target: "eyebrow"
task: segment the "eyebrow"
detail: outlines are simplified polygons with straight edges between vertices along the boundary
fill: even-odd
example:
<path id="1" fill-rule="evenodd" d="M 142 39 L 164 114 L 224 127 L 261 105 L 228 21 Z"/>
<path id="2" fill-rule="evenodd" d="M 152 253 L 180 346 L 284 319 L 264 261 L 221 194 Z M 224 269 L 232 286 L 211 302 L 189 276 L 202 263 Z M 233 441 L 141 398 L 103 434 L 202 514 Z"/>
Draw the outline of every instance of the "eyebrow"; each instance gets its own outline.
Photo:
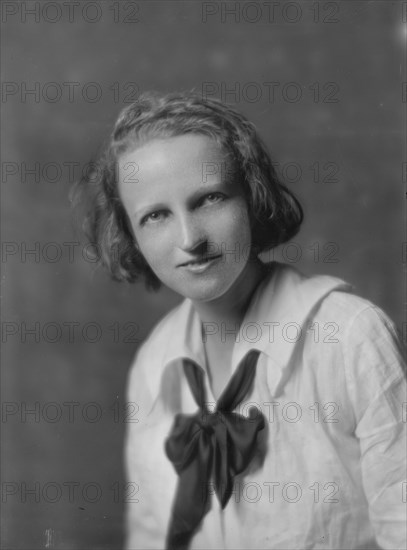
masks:
<path id="1" fill-rule="evenodd" d="M 202 187 L 197 190 L 190 195 L 187 199 L 189 204 L 194 203 L 198 200 L 204 196 L 215 192 L 226 191 L 226 189 L 231 187 L 226 181 L 222 181 L 217 184 L 213 184 L 209 186 Z M 141 218 L 153 211 L 165 208 L 166 204 L 161 201 L 157 202 L 154 202 L 148 205 L 144 205 L 138 209 L 134 210 L 133 214 L 137 217 Z"/>

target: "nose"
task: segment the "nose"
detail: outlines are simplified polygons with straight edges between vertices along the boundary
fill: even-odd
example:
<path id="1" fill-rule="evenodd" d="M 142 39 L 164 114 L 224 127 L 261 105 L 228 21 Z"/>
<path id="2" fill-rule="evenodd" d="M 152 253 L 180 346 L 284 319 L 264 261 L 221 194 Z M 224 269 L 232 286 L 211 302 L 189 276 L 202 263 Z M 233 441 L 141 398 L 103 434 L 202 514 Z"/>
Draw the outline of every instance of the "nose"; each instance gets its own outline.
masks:
<path id="1" fill-rule="evenodd" d="M 181 215 L 179 224 L 180 228 L 179 247 L 186 252 L 190 252 L 195 251 L 199 247 L 206 243 L 207 239 L 204 229 L 197 219 L 189 214 Z"/>

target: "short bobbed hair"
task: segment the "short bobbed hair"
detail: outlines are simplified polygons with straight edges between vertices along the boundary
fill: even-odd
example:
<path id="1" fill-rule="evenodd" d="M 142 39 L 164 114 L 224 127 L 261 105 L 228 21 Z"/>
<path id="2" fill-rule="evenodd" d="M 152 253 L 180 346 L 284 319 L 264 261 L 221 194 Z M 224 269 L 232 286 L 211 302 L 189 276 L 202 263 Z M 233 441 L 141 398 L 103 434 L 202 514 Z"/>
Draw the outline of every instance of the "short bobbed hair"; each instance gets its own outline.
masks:
<path id="1" fill-rule="evenodd" d="M 161 284 L 139 250 L 126 212 L 119 195 L 117 176 L 117 162 L 119 157 L 129 150 L 133 150 L 154 139 L 174 137 L 190 133 L 208 136 L 217 142 L 225 154 L 225 158 L 232 162 L 234 176 L 242 186 L 248 207 L 252 240 L 252 252 L 258 255 L 292 239 L 297 233 L 303 220 L 303 211 L 299 202 L 290 190 L 279 180 L 269 154 L 252 123 L 230 106 L 216 99 L 208 99 L 192 92 L 163 95 L 145 92 L 139 99 L 122 110 L 115 125 L 107 146 L 94 166 L 78 184 L 73 192 L 74 202 L 86 207 L 84 227 L 86 236 L 97 247 L 99 262 L 105 266 L 115 280 L 133 282 L 144 276 L 147 289 L 158 290 Z"/>

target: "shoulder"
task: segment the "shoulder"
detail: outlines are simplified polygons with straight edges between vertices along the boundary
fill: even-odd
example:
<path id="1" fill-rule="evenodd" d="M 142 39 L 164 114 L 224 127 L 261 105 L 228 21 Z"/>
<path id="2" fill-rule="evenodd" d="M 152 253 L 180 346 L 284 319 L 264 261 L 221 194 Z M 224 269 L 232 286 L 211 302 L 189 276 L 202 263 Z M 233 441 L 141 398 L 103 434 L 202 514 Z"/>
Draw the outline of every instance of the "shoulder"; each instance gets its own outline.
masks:
<path id="1" fill-rule="evenodd" d="M 291 267 L 279 264 L 276 276 L 275 293 L 281 295 L 274 302 L 282 303 L 286 312 L 285 319 L 302 321 L 309 346 L 312 339 L 314 353 L 322 354 L 328 359 L 332 354 L 336 355 L 335 365 L 341 354 L 344 367 L 352 377 L 357 373 L 378 371 L 382 378 L 389 375 L 389 369 L 394 377 L 399 375 L 403 364 L 403 355 L 401 345 L 394 324 L 386 313 L 372 302 L 353 293 L 353 288 L 342 280 L 325 275 L 306 277 Z M 321 345 L 328 342 L 329 346 Z"/>
<path id="2" fill-rule="evenodd" d="M 316 316 L 320 319 L 345 322 L 348 324 L 359 320 L 370 325 L 375 322 L 383 322 L 391 327 L 392 323 L 388 316 L 377 306 L 370 301 L 355 294 L 351 290 L 343 291 L 339 291 L 335 290 L 327 295 L 324 300 L 320 303 Z"/>
<path id="3" fill-rule="evenodd" d="M 397 339 L 397 334 L 393 322 L 383 310 L 370 301 L 355 294 L 353 286 L 338 278 L 326 275 L 319 275 L 307 276 L 290 266 L 282 264 L 277 265 L 275 292 L 283 294 L 285 301 L 287 295 L 292 296 L 292 301 L 298 304 L 307 302 L 312 317 L 316 320 L 327 322 L 335 322 L 341 325 L 341 330 L 358 327 L 362 335 L 370 334 L 374 331 L 385 329 L 392 337 Z"/>
<path id="4" fill-rule="evenodd" d="M 332 315 L 332 310 L 341 309 L 339 304 L 337 305 L 333 296 L 349 295 L 352 290 L 351 285 L 338 278 L 326 275 L 307 276 L 291 266 L 284 264 L 276 263 L 270 281 L 266 286 L 261 298 L 266 302 L 270 314 L 281 319 L 301 322 L 305 320 L 323 306 L 320 314 Z"/>
<path id="5" fill-rule="evenodd" d="M 387 314 L 379 307 L 370 301 L 355 294 L 349 292 L 333 291 L 320 303 L 314 318 L 320 322 L 330 322 L 336 324 L 346 340 L 343 344 L 359 341 L 366 342 L 367 339 L 375 341 L 377 339 L 398 342 L 398 335 L 394 324 Z"/>
<path id="6" fill-rule="evenodd" d="M 406 389 L 405 383 L 406 375 L 405 354 L 394 324 L 388 315 L 379 307 L 370 301 L 353 293 L 350 286 L 335 288 L 324 294 L 309 312 L 308 317 L 304 324 L 305 354 L 310 360 L 308 366 L 312 366 L 319 378 L 324 378 L 327 384 L 340 390 L 344 381 L 346 390 L 355 409 L 357 418 L 361 418 L 363 412 L 384 395 L 394 409 L 399 408 L 401 398 Z M 297 282 L 302 291 L 293 293 L 298 297 L 304 296 L 304 288 L 319 286 L 322 277 L 316 276 Z"/>

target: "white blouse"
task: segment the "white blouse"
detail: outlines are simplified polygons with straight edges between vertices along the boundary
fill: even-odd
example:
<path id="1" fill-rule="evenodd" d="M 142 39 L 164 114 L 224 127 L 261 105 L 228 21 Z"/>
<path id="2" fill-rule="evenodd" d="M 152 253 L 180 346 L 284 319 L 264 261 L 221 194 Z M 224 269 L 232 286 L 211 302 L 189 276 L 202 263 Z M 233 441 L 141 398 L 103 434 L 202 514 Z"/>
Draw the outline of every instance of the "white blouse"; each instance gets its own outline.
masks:
<path id="1" fill-rule="evenodd" d="M 248 410 L 255 405 L 265 416 L 266 426 L 259 437 L 259 446 L 266 450 L 265 459 L 255 458 L 245 472 L 235 478 L 233 495 L 223 511 L 212 489 L 211 508 L 192 540 L 190 550 L 199 549 L 402 549 L 406 548 L 406 383 L 402 357 L 394 328 L 385 314 L 371 303 L 349 293 L 350 287 L 342 281 L 328 276 L 305 277 L 291 267 L 276 263 L 270 275 L 263 280 L 255 291 L 240 330 L 236 332 L 232 361 L 232 373 L 250 349 L 260 350 L 255 379 L 251 392 L 235 411 L 248 417 Z M 194 414 L 198 410 L 182 370 L 182 358 L 190 358 L 207 374 L 203 338 L 205 331 L 223 331 L 225 327 L 205 326 L 202 333 L 202 323 L 190 300 L 186 299 L 160 322 L 139 350 L 129 375 L 127 399 L 135 413 L 129 416 L 125 447 L 127 479 L 126 549 L 163 549 L 178 477 L 163 450 L 176 413 Z M 212 408 L 216 403 L 206 374 L 206 394 Z"/>

